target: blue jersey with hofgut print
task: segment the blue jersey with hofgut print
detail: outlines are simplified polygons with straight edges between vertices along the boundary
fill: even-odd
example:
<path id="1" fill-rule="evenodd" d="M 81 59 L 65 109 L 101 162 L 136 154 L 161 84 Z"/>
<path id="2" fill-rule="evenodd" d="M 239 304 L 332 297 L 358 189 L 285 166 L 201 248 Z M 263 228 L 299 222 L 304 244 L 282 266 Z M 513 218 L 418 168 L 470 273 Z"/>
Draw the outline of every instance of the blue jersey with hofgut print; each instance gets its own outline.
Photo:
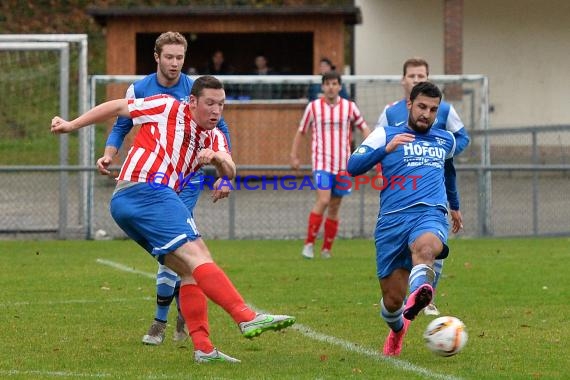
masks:
<path id="1" fill-rule="evenodd" d="M 387 127 L 379 127 L 374 130 L 362 143 L 349 158 L 347 170 L 353 176 L 365 173 L 378 163 L 382 164 L 384 180 L 384 188 L 380 194 L 380 216 L 392 213 L 419 205 L 423 205 L 441 208 L 447 212 L 447 199 L 444 181 L 444 168 L 445 160 L 453 156 L 456 142 L 452 133 L 444 130 L 431 128 L 427 133 L 418 133 L 409 128 Z M 392 153 L 386 153 L 385 147 L 397 134 L 408 133 L 415 135 L 415 141 L 397 147 Z"/>

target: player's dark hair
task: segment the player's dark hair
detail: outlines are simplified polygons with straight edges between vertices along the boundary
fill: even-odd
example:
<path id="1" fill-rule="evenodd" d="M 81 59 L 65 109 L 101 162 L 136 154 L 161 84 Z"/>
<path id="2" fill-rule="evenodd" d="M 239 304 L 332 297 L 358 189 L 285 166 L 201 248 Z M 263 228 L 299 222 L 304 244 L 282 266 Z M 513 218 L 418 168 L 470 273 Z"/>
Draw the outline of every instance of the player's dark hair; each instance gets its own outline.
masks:
<path id="1" fill-rule="evenodd" d="M 191 91 L 191 95 L 199 98 L 202 94 L 204 89 L 224 89 L 223 84 L 220 80 L 213 76 L 207 75 L 196 78 L 193 84 Z"/>
<path id="2" fill-rule="evenodd" d="M 177 32 L 168 31 L 163 33 L 156 39 L 155 43 L 154 52 L 160 56 L 162 49 L 164 45 L 180 45 L 184 46 L 184 51 L 186 52 L 188 44 L 186 38 L 181 34 Z"/>
<path id="3" fill-rule="evenodd" d="M 403 65 L 403 77 L 405 77 L 407 72 L 408 67 L 418 67 L 425 66 L 426 68 L 426 73 L 429 77 L 429 65 L 428 63 L 425 59 L 417 57 L 413 57 L 406 60 Z"/>
<path id="4" fill-rule="evenodd" d="M 324 57 L 322 58 L 321 58 L 320 62 L 323 63 L 327 64 L 331 69 L 333 71 L 337 70 L 336 69 L 336 67 L 329 58 Z"/>
<path id="5" fill-rule="evenodd" d="M 439 98 L 440 102 L 442 98 L 442 93 L 440 89 L 436 85 L 428 81 L 424 81 L 426 82 L 421 82 L 415 85 L 412 89 L 410 95 L 410 101 L 413 102 L 420 94 L 432 98 Z"/>
<path id="6" fill-rule="evenodd" d="M 323 84 L 328 80 L 332 80 L 337 79 L 340 85 L 342 83 L 341 76 L 338 72 L 334 71 L 328 71 L 322 75 L 322 84 Z"/>

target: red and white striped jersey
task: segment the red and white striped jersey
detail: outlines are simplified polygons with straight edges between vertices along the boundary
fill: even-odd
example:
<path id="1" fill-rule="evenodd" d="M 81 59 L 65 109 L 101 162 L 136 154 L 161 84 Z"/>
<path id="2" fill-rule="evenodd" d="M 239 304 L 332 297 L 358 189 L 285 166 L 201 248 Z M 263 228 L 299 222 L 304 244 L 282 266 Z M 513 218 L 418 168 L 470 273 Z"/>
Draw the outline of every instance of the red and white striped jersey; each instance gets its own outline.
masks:
<path id="1" fill-rule="evenodd" d="M 178 191 L 179 181 L 200 168 L 196 156 L 201 149 L 209 148 L 215 151 L 222 151 L 230 153 L 225 136 L 218 128 L 207 130 L 200 127 L 193 120 L 188 104 L 181 102 L 170 96 L 161 94 L 145 98 L 129 99 L 128 104 L 130 114 L 134 124 L 140 124 L 141 127 L 135 138 L 133 145 L 130 149 L 117 179 L 134 182 L 146 182 L 161 183 L 173 189 Z"/>
<path id="2" fill-rule="evenodd" d="M 299 127 L 299 131 L 304 135 L 311 126 L 312 130 L 312 166 L 314 171 L 319 170 L 323 170 L 335 174 L 346 169 L 346 164 L 351 153 L 350 148 L 351 138 L 351 125 L 361 130 L 367 126 L 367 125 L 355 103 L 346 99 L 339 97 L 337 103 L 333 105 L 329 105 L 323 97 L 309 103 L 306 108 Z"/>

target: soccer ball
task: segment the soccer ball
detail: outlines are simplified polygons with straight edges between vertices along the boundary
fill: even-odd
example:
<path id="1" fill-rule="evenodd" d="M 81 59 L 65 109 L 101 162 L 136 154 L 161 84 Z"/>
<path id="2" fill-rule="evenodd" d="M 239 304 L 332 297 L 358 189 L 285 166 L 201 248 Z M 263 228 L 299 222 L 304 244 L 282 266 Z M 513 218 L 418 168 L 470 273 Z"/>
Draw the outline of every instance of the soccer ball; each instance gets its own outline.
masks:
<path id="1" fill-rule="evenodd" d="M 443 316 L 435 319 L 429 323 L 423 335 L 427 346 L 432 352 L 440 356 L 452 356 L 461 351 L 467 342 L 468 338 L 464 323 L 456 317 L 450 316 Z"/>

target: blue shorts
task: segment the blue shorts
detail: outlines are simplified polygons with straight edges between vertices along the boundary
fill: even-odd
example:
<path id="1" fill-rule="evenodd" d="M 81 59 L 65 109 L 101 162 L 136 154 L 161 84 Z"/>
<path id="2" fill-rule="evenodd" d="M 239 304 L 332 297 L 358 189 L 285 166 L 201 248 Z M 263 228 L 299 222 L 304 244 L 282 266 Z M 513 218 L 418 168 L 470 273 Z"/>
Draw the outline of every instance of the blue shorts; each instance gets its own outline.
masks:
<path id="1" fill-rule="evenodd" d="M 448 235 L 449 223 L 447 219 L 446 211 L 440 208 L 425 206 L 417 206 L 392 214 L 384 215 L 378 218 L 375 233 L 376 254 L 377 268 L 377 276 L 381 279 L 387 277 L 396 269 L 402 268 L 411 271 L 412 267 L 412 261 L 411 252 L 409 246 L 421 235 L 425 233 L 430 232 L 438 236 L 444 245 L 445 252 Z"/>
<path id="2" fill-rule="evenodd" d="M 110 211 L 114 220 L 126 234 L 157 259 L 160 263 L 164 265 L 164 255 L 175 250 L 187 242 L 197 240 L 200 235 L 188 210 L 175 191 L 167 187 L 154 188 L 144 183 L 141 183 L 121 190 L 114 194 L 110 203 Z"/>
<path id="3" fill-rule="evenodd" d="M 193 216 L 193 211 L 196 205 L 202 190 L 204 187 L 204 174 L 201 172 L 197 172 L 186 182 L 179 193 L 179 197 L 185 205 L 192 216 Z"/>
<path id="4" fill-rule="evenodd" d="M 346 175 L 334 174 L 322 170 L 318 170 L 313 172 L 313 176 L 315 188 L 321 190 L 331 190 L 331 195 L 338 197 L 342 197 L 348 195 L 352 192 L 352 177 Z"/>

